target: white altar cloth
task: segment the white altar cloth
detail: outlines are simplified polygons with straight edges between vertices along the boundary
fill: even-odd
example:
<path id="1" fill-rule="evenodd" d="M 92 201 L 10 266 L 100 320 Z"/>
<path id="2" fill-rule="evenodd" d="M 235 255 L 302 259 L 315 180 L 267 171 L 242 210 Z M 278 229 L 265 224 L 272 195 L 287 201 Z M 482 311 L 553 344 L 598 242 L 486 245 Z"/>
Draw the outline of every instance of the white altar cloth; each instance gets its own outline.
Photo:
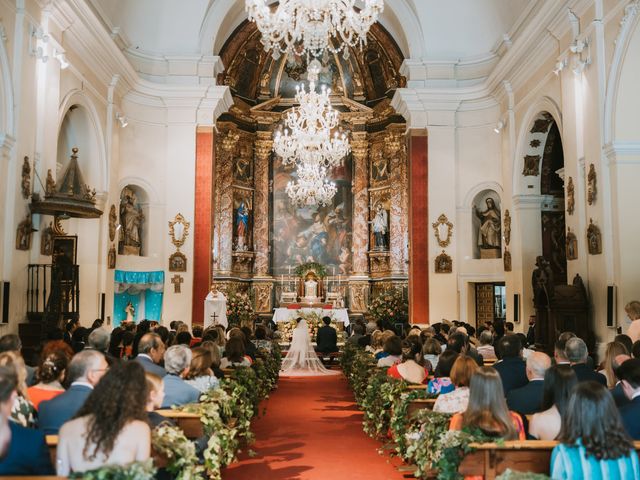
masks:
<path id="1" fill-rule="evenodd" d="M 228 328 L 228 323 L 226 313 L 227 308 L 226 305 L 226 297 L 220 291 L 215 298 L 211 292 L 207 296 L 204 302 L 204 328 L 206 328 L 214 323 L 214 313 L 216 323 Z"/>
<path id="2" fill-rule="evenodd" d="M 333 309 L 311 308 L 292 309 L 284 308 L 275 308 L 273 319 L 275 323 L 282 322 L 286 322 L 294 320 L 298 315 L 299 310 L 306 314 L 314 312 L 321 317 L 326 316 L 331 317 L 337 321 L 343 321 L 346 328 L 349 324 L 349 317 L 347 309 Z"/>

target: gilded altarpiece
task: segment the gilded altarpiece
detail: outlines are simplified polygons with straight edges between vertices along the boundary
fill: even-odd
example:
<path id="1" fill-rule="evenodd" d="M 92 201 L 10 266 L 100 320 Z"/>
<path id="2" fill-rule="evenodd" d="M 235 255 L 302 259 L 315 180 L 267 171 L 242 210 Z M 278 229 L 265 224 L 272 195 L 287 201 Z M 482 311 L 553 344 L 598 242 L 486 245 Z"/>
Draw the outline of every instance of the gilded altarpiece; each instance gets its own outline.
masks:
<path id="1" fill-rule="evenodd" d="M 286 184 L 296 176 L 272 151 L 274 131 L 282 126 L 285 115 L 294 104 L 295 86 L 307 80 L 306 61 L 300 58 L 282 58 L 276 61 L 262 50 L 255 24 L 244 23 L 220 52 L 226 71 L 218 77 L 218 83 L 230 86 L 235 104 L 217 121 L 213 240 L 213 281 L 223 289 L 232 288 L 250 293 L 257 313 L 268 315 L 279 303 L 279 292 L 295 288 L 294 269 L 302 263 L 313 261 L 324 265 L 328 274 L 324 284 L 329 292 L 342 293 L 351 314 L 366 313 L 371 293 L 394 287 L 406 289 L 408 277 L 408 170 L 406 124 L 389 105 L 395 89 L 405 85 L 405 79 L 398 73 L 403 60 L 400 50 L 386 31 L 377 24 L 371 29 L 365 50 L 346 59 L 339 55 L 328 55 L 318 82 L 332 88 L 332 106 L 340 112 L 340 127 L 350 135 L 351 153 L 328 174 L 339 190 L 328 206 L 294 207 L 285 193 Z"/>

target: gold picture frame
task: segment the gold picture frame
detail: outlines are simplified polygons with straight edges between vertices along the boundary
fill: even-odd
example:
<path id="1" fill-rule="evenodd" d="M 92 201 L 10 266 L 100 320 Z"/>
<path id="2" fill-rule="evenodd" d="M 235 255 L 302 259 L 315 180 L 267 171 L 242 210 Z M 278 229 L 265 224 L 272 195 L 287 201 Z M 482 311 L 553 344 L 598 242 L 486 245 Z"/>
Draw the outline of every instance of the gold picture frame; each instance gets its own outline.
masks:
<path id="1" fill-rule="evenodd" d="M 172 244 L 179 250 L 184 244 L 189 234 L 190 222 L 187 222 L 185 218 L 182 214 L 178 213 L 175 217 L 173 221 L 168 221 L 169 227 L 169 234 L 171 238 Z"/>

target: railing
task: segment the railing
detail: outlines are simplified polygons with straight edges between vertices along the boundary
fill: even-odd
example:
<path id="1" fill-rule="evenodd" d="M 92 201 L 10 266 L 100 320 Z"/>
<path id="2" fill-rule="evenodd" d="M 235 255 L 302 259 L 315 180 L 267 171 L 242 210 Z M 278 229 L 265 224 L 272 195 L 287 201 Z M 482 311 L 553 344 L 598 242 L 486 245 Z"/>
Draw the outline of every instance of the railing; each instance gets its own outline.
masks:
<path id="1" fill-rule="evenodd" d="M 27 306 L 27 317 L 32 321 L 43 321 L 52 325 L 59 326 L 65 320 L 78 317 L 80 296 L 79 281 L 79 266 L 72 265 L 29 264 L 28 269 Z"/>

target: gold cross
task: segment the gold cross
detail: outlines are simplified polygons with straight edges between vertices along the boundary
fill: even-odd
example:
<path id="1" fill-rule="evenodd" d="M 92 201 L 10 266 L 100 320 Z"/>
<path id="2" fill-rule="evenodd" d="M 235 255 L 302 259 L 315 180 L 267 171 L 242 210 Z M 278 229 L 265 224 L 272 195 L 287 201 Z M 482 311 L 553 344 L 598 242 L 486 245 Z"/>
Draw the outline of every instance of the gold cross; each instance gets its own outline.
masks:
<path id="1" fill-rule="evenodd" d="M 184 280 L 181 276 L 176 274 L 172 278 L 171 282 L 174 286 L 174 293 L 181 293 L 181 285 L 184 281 Z"/>

